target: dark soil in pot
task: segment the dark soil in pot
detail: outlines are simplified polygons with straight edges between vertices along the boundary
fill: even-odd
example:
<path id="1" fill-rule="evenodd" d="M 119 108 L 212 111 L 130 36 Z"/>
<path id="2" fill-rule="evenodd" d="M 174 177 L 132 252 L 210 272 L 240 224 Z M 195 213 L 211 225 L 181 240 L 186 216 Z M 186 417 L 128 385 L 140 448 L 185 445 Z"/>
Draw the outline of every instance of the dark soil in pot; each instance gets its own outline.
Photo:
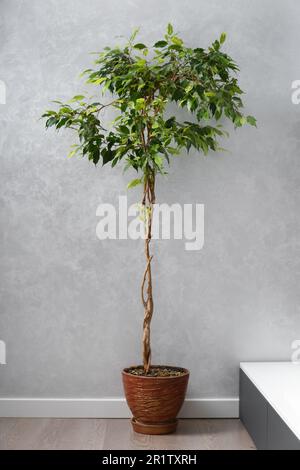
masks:
<path id="1" fill-rule="evenodd" d="M 127 372 L 133 375 L 152 377 L 168 377 L 179 376 L 184 375 L 186 370 L 181 368 L 172 367 L 166 366 L 154 366 L 150 367 L 149 371 L 146 373 L 143 367 L 144 366 L 133 366 L 124 370 Z"/>

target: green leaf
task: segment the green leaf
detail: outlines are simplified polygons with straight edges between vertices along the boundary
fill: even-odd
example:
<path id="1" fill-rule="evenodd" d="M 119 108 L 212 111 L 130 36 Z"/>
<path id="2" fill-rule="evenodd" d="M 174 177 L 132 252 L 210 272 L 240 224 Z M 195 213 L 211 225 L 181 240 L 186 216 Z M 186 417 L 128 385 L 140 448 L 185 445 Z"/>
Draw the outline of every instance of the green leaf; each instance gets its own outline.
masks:
<path id="1" fill-rule="evenodd" d="M 240 127 L 246 123 L 247 121 L 247 120 L 244 116 L 238 115 L 234 118 L 234 123 L 236 127 Z"/>
<path id="2" fill-rule="evenodd" d="M 253 116 L 249 115 L 247 117 L 247 123 L 251 125 L 256 127 L 257 125 L 256 117 L 255 119 Z"/>
<path id="3" fill-rule="evenodd" d="M 144 109 L 145 105 L 145 99 L 143 98 L 138 98 L 136 101 L 136 108 L 137 110 L 141 110 Z"/>
<path id="4" fill-rule="evenodd" d="M 71 101 L 73 102 L 76 101 L 80 101 L 86 98 L 85 97 L 84 95 L 75 95 L 72 99 Z"/>
<path id="5" fill-rule="evenodd" d="M 223 31 L 220 37 L 219 41 L 221 45 L 225 42 L 226 38 L 226 33 L 224 32 Z"/>
<path id="6" fill-rule="evenodd" d="M 156 155 L 154 158 L 154 160 L 157 166 L 161 167 L 162 166 L 163 158 L 160 156 Z"/>
<path id="7" fill-rule="evenodd" d="M 168 35 L 172 35 L 173 33 L 173 27 L 171 23 L 168 23 L 167 30 Z"/>
<path id="8" fill-rule="evenodd" d="M 118 162 L 119 158 L 117 157 L 113 159 L 112 163 L 111 167 L 112 165 L 112 169 Z"/>
<path id="9" fill-rule="evenodd" d="M 192 83 L 188 84 L 185 88 L 185 92 L 188 93 L 194 88 L 194 84 L 190 84 Z"/>
<path id="10" fill-rule="evenodd" d="M 132 33 L 130 37 L 130 41 L 132 42 L 136 37 L 139 32 L 139 29 L 141 28 L 135 28 Z"/>
<path id="11" fill-rule="evenodd" d="M 65 106 L 60 109 L 60 113 L 72 113 L 72 109 L 68 106 Z"/>
<path id="12" fill-rule="evenodd" d="M 67 154 L 67 158 L 71 158 L 77 153 L 77 149 L 73 149 L 75 150 L 70 151 L 68 155 Z"/>
<path id="13" fill-rule="evenodd" d="M 100 85 L 102 83 L 106 80 L 106 77 L 102 77 L 100 78 L 94 79 L 93 78 L 92 83 L 96 85 Z"/>
<path id="14" fill-rule="evenodd" d="M 91 70 L 93 69 L 87 69 L 83 71 L 79 76 L 80 77 L 82 77 L 87 74 L 93 71 Z"/>
<path id="15" fill-rule="evenodd" d="M 173 36 L 171 39 L 173 43 L 174 44 L 178 46 L 182 46 L 183 42 L 182 39 L 178 38 L 177 36 Z"/>
<path id="16" fill-rule="evenodd" d="M 220 44 L 218 40 L 215 40 L 212 46 L 213 46 L 213 49 L 217 51 L 220 49 Z"/>
<path id="17" fill-rule="evenodd" d="M 209 97 L 213 97 L 217 94 L 213 91 L 205 91 L 205 96 Z"/>
<path id="18" fill-rule="evenodd" d="M 168 146 L 170 147 L 167 147 L 168 154 L 169 152 L 172 155 L 179 155 L 179 153 L 180 153 L 178 148 L 172 147 Z"/>
<path id="19" fill-rule="evenodd" d="M 135 49 L 141 49 L 139 50 L 144 49 L 147 47 L 145 44 L 141 43 L 138 43 L 133 46 Z"/>
<path id="20" fill-rule="evenodd" d="M 175 50 L 180 51 L 182 50 L 182 46 L 178 44 L 171 44 L 173 45 L 169 46 L 169 50 Z"/>
<path id="21" fill-rule="evenodd" d="M 63 118 L 57 123 L 56 128 L 59 129 L 64 126 L 69 119 L 69 117 L 65 117 Z"/>
<path id="22" fill-rule="evenodd" d="M 103 165 L 104 165 L 113 160 L 115 155 L 115 152 L 108 148 L 103 148 L 105 149 L 102 149 L 101 153 L 103 161 Z"/>
<path id="23" fill-rule="evenodd" d="M 146 63 L 146 60 L 144 59 L 140 59 L 136 61 L 135 65 L 140 68 L 141 68 L 145 67 Z"/>
<path id="24" fill-rule="evenodd" d="M 162 48 L 168 45 L 167 41 L 161 40 L 159 41 L 157 41 L 154 45 L 153 47 L 156 48 Z"/>
<path id="25" fill-rule="evenodd" d="M 176 119 L 175 116 L 173 116 L 171 117 L 165 121 L 165 126 L 166 128 L 170 128 L 176 123 Z"/>
<path id="26" fill-rule="evenodd" d="M 41 116 L 43 117 L 47 117 L 52 115 L 56 115 L 57 113 L 56 111 L 52 110 L 48 110 Z"/>
<path id="27" fill-rule="evenodd" d="M 130 182 L 127 185 L 127 189 L 130 189 L 141 184 L 142 184 L 142 179 L 140 178 L 138 179 L 134 179 Z"/>
<path id="28" fill-rule="evenodd" d="M 124 134 L 128 135 L 130 131 L 129 130 L 127 127 L 128 126 L 122 125 L 121 126 L 120 124 L 119 129 L 122 134 Z"/>
<path id="29" fill-rule="evenodd" d="M 100 153 L 99 148 L 94 148 L 93 151 L 92 156 L 92 160 L 95 165 L 97 165 L 98 162 L 100 158 Z"/>
<path id="30" fill-rule="evenodd" d="M 111 83 L 111 80 L 107 80 L 102 89 L 103 94 L 109 87 Z"/>
<path id="31" fill-rule="evenodd" d="M 56 124 L 58 120 L 58 118 L 53 116 L 49 118 L 46 122 L 46 128 L 50 127 Z"/>

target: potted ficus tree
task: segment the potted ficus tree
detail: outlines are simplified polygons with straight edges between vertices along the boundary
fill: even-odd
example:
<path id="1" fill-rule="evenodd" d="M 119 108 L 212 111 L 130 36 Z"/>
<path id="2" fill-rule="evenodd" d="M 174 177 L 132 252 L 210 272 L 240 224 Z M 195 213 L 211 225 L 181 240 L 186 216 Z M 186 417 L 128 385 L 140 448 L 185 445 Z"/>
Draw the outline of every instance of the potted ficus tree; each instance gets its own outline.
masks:
<path id="1" fill-rule="evenodd" d="M 97 57 L 94 68 L 83 71 L 88 83 L 95 86 L 102 91 L 102 95 L 108 93 L 113 96 L 106 102 L 89 100 L 83 95 L 77 95 L 66 104 L 58 102 L 58 110 L 47 110 L 43 115 L 46 119 L 46 127 L 67 128 L 75 130 L 79 138 L 69 155 L 81 154 L 96 165 L 110 163 L 112 167 L 121 164 L 136 171 L 138 176 L 128 184 L 128 188 L 142 184 L 142 205 L 145 224 L 145 247 L 146 267 L 142 278 L 141 297 L 144 310 L 143 333 L 143 365 L 123 369 L 123 381 L 126 398 L 133 415 L 132 423 L 135 430 L 142 433 L 161 434 L 175 431 L 177 422 L 176 417 L 184 399 L 189 375 L 188 370 L 176 367 L 151 365 L 150 326 L 153 313 L 153 302 L 150 246 L 156 177 L 166 173 L 165 168 L 172 156 L 192 147 L 206 155 L 211 151 L 219 150 L 218 138 L 226 134 L 217 122 L 226 117 L 238 128 L 246 123 L 256 125 L 255 117 L 242 115 L 241 91 L 236 76 L 238 67 L 229 55 L 220 50 L 226 38 L 224 32 L 208 49 L 187 47 L 169 24 L 165 36 L 150 48 L 136 40 L 137 29 L 123 47 L 105 48 Z M 168 112 L 169 103 L 174 103 L 191 115 L 191 120 L 179 120 Z M 106 129 L 101 113 L 107 106 L 112 108 L 118 113 L 110 129 Z"/>

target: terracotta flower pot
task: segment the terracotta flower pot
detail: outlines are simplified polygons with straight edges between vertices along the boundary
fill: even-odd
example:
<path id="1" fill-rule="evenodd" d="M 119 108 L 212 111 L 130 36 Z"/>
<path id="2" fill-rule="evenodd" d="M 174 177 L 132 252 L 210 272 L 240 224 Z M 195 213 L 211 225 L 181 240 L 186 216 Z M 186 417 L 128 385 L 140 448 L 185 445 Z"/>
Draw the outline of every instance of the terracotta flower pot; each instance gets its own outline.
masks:
<path id="1" fill-rule="evenodd" d="M 171 376 L 159 377 L 134 375 L 128 372 L 129 369 L 124 369 L 122 373 L 125 394 L 128 405 L 133 415 L 132 424 L 134 431 L 144 434 L 166 434 L 174 432 L 177 426 L 177 415 L 183 403 L 185 397 L 189 376 L 189 370 L 177 367 L 172 369 L 181 370 L 184 374 L 177 376 Z M 173 368 L 168 366 L 152 366 L 154 367 L 169 368 Z"/>

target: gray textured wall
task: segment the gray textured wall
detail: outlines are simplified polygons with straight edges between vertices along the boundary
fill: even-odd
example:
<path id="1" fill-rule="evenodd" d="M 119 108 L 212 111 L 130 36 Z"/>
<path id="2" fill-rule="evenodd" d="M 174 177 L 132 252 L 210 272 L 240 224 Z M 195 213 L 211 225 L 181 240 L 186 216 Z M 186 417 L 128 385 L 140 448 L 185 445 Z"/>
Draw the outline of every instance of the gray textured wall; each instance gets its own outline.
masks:
<path id="1" fill-rule="evenodd" d="M 122 367 L 137 362 L 140 357 L 140 337 L 143 312 L 139 302 L 139 286 L 143 265 L 142 241 L 99 241 L 95 235 L 97 206 L 101 202 L 116 203 L 119 193 L 123 194 L 129 176 L 105 167 L 96 169 L 85 160 L 65 158 L 73 135 L 66 133 L 45 132 L 39 116 L 53 98 L 67 99 L 83 89 L 77 75 L 90 65 L 92 58 L 87 54 L 115 41 L 115 35 L 126 35 L 136 26 L 142 26 L 141 39 L 151 42 L 160 35 L 170 20 L 191 46 L 207 45 L 223 31 L 229 33 L 225 48 L 241 66 L 241 87 L 247 91 L 245 102 L 247 111 L 258 118 L 259 130 L 248 127 L 233 133 L 225 144 L 229 153 L 174 159 L 168 179 L 158 184 L 158 201 L 205 203 L 205 246 L 201 252 L 186 252 L 182 241 L 160 241 L 155 243 L 155 314 L 153 324 L 153 360 L 157 363 L 170 363 L 189 367 L 192 373 L 189 394 L 193 397 L 230 397 L 238 394 L 237 368 L 240 360 L 289 360 L 291 352 L 290 343 L 300 335 L 299 244 L 300 108 L 291 103 L 291 81 L 299 78 L 300 2 L 296 0 L 99 0 L 47 0 L 0 0 L 0 77 L 7 85 L 7 104 L 0 105 L 1 209 L 1 310 L 0 338 L 7 344 L 7 365 L 0 367 L 0 396 L 83 397 L 118 396 L 122 394 L 119 371 Z M 140 198 L 137 188 L 128 194 L 132 203 Z"/>

